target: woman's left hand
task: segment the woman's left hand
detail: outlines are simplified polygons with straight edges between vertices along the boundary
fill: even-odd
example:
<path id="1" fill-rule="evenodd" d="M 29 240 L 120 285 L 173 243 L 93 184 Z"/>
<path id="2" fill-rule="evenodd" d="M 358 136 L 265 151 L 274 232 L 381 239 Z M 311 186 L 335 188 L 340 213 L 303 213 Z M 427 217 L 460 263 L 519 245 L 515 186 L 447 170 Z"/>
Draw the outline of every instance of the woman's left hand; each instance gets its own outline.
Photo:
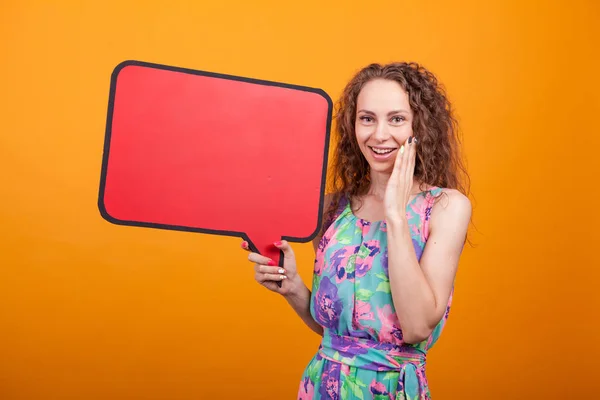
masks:
<path id="1" fill-rule="evenodd" d="M 406 218 L 406 207 L 409 201 L 413 185 L 415 161 L 416 157 L 416 144 L 417 140 L 411 135 L 397 153 L 394 165 L 393 171 L 388 182 L 384 199 L 386 219 L 395 220 Z"/>

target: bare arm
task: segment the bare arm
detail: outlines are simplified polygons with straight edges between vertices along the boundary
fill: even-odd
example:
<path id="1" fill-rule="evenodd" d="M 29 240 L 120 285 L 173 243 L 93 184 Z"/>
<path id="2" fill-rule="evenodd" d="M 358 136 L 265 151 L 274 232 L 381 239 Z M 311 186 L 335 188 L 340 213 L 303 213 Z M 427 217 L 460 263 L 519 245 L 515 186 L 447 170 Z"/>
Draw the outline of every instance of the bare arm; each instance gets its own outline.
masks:
<path id="1" fill-rule="evenodd" d="M 298 285 L 298 290 L 285 296 L 284 296 L 288 302 L 304 322 L 310 328 L 319 335 L 323 335 L 323 327 L 317 323 L 312 316 L 310 310 L 310 306 L 311 290 L 304 284 Z M 314 251 L 316 255 L 323 233 L 321 230 L 312 241 Z M 324 214 L 322 219 L 324 222 L 327 211 L 332 199 L 332 195 L 326 195 L 324 201 L 324 206 L 323 210 Z"/>
<path id="2" fill-rule="evenodd" d="M 419 264 L 416 257 L 406 217 L 399 216 L 388 221 L 389 271 L 390 286 L 394 304 L 406 343 L 417 343 L 429 337 L 435 327 L 443 317 L 452 288 L 463 247 L 471 215 L 471 205 L 468 199 L 458 191 L 449 190 L 433 208 L 430 223 L 430 234 Z"/>
<path id="3" fill-rule="evenodd" d="M 296 259 L 293 250 L 287 241 L 282 241 L 277 247 L 283 252 L 284 258 L 284 272 L 279 272 L 279 268 L 275 266 L 269 265 L 269 259 L 259 254 L 254 253 L 250 253 L 248 257 L 250 261 L 255 262 L 255 279 L 266 288 L 282 295 L 297 314 L 309 328 L 319 335 L 323 336 L 323 329 L 314 319 L 311 314 L 310 309 L 311 292 L 297 272 Z M 321 231 L 313 241 L 313 247 L 316 252 L 323 233 Z M 325 197 L 325 205 L 324 210 L 326 211 L 331 200 L 329 195 Z M 243 249 L 248 249 L 248 245 L 245 241 L 242 245 Z M 282 281 L 281 288 L 277 285 L 276 281 Z M 285 278 L 280 277 L 283 274 Z"/>
<path id="4" fill-rule="evenodd" d="M 308 327 L 316 333 L 321 336 L 323 335 L 323 328 L 315 321 L 310 312 L 310 302 L 311 292 L 306 285 L 302 284 L 297 291 L 288 294 L 284 296 L 286 300 Z"/>
<path id="5" fill-rule="evenodd" d="M 285 296 L 284 296 L 288 302 L 304 322 L 310 328 L 319 335 L 323 336 L 323 327 L 317 323 L 312 316 L 310 310 L 310 305 L 311 291 L 305 284 L 298 284 L 298 290 Z M 332 195 L 326 195 L 324 201 L 323 216 L 322 220 L 324 221 L 326 217 L 326 214 L 332 199 Z M 316 254 L 321 239 L 323 234 L 321 225 L 321 230 L 313 240 L 312 242 L 315 253 Z"/>

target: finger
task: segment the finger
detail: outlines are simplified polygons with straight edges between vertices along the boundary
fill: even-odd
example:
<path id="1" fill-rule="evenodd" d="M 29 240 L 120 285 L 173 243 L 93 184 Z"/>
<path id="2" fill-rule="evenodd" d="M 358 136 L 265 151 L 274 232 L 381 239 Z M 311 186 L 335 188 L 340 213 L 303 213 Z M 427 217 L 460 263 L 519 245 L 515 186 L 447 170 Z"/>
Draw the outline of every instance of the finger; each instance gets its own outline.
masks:
<path id="1" fill-rule="evenodd" d="M 267 266 L 259 264 L 255 264 L 255 271 L 261 273 L 266 274 L 264 273 L 273 274 L 278 274 L 282 275 L 286 273 L 285 268 Z"/>
<path id="2" fill-rule="evenodd" d="M 397 151 L 396 158 L 394 164 L 394 171 L 398 171 L 399 172 L 401 170 L 403 155 L 405 149 L 404 146 L 401 146 L 399 150 Z"/>
<path id="3" fill-rule="evenodd" d="M 411 139 L 411 137 L 408 137 L 403 146 L 402 165 L 402 169 L 405 173 L 408 165 L 408 161 L 410 157 L 410 154 L 411 146 L 409 142 Z"/>
<path id="4" fill-rule="evenodd" d="M 287 279 L 287 276 L 282 274 L 263 274 L 263 275 L 267 281 L 281 281 Z"/>
<path id="5" fill-rule="evenodd" d="M 277 265 L 274 261 L 269 258 L 264 256 L 257 253 L 251 252 L 248 256 L 248 260 L 254 263 L 272 266 L 276 266 Z"/>
<path id="6" fill-rule="evenodd" d="M 278 281 L 282 281 L 288 278 L 286 277 L 288 276 L 281 274 L 271 274 L 255 273 L 255 278 L 259 283 L 263 283 L 271 281 L 275 282 Z"/>
<path id="7" fill-rule="evenodd" d="M 288 241 L 283 240 L 281 241 L 273 243 L 275 244 L 273 245 L 282 251 L 284 255 L 284 259 L 292 259 L 295 257 L 294 252 Z"/>
<path id="8" fill-rule="evenodd" d="M 407 164 L 406 162 L 407 171 L 406 169 L 407 174 L 412 174 L 414 169 L 414 164 L 416 152 L 416 144 L 415 139 L 412 135 L 408 140 L 408 153 L 406 158 Z"/>
<path id="9" fill-rule="evenodd" d="M 414 168 L 416 160 L 417 146 L 417 141 L 416 137 L 413 136 L 411 146 L 411 155 L 410 159 L 411 167 L 411 173 L 414 172 Z"/>
<path id="10" fill-rule="evenodd" d="M 408 139 L 408 145 L 412 152 L 413 151 L 416 146 L 417 140 L 414 136 L 410 136 Z"/>
<path id="11" fill-rule="evenodd" d="M 241 248 L 245 250 L 250 251 L 249 243 L 246 241 L 242 241 L 241 246 Z"/>

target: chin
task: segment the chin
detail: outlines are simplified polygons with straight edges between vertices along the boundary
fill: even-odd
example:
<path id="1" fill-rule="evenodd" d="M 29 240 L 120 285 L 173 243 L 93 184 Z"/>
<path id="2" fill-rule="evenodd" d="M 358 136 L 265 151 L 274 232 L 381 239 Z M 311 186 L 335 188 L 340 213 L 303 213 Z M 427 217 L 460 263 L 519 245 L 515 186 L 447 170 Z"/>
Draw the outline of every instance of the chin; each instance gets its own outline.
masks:
<path id="1" fill-rule="evenodd" d="M 381 173 L 391 173 L 393 170 L 394 164 L 392 163 L 388 163 L 372 162 L 373 161 L 369 162 L 370 169 L 372 172 Z"/>

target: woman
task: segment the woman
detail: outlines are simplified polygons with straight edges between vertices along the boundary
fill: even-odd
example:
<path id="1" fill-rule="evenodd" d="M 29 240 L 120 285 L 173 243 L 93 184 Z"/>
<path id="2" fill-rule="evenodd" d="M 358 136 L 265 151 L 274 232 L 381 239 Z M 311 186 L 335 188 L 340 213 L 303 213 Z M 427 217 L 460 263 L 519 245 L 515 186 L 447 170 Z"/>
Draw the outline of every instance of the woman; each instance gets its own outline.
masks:
<path id="1" fill-rule="evenodd" d="M 299 399 L 430 399 L 430 394 L 425 373 L 425 355 L 438 338 L 449 313 L 455 276 L 471 216 L 471 206 L 461 180 L 467 177 L 459 156 L 456 125 L 449 102 L 433 74 L 415 63 L 394 63 L 387 65 L 372 64 L 361 70 L 347 85 L 339 102 L 336 119 L 339 136 L 333 167 L 335 192 L 326 197 L 326 213 L 321 234 L 314 241 L 316 259 L 311 293 L 298 275 L 293 250 L 287 242 L 274 243 L 284 254 L 284 268 L 273 267 L 273 261 L 252 252 L 248 259 L 255 264 L 255 279 L 266 288 L 283 295 L 296 312 L 310 328 L 323 337 L 319 349 L 304 371 L 298 394 Z"/>

